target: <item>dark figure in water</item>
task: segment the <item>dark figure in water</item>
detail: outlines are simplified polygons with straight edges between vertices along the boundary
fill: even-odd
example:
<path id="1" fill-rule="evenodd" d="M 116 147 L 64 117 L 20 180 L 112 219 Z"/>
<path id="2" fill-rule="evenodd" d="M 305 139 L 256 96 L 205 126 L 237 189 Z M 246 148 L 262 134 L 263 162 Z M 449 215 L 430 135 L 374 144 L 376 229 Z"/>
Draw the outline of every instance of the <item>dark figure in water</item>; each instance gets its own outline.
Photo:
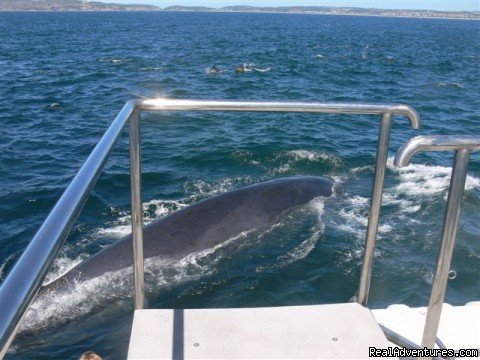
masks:
<path id="1" fill-rule="evenodd" d="M 206 71 L 208 72 L 206 73 L 211 74 L 217 74 L 222 72 L 220 68 L 215 64 L 214 65 Z"/>
<path id="2" fill-rule="evenodd" d="M 235 70 L 236 73 L 245 73 L 246 70 L 244 66 L 237 66 Z"/>

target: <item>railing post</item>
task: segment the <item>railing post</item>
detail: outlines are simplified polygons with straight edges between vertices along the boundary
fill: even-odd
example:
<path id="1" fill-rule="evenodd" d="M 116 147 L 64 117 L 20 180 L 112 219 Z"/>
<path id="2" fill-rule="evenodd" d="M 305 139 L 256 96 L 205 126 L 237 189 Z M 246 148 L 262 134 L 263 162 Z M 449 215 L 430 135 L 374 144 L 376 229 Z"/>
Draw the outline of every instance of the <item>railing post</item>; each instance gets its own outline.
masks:
<path id="1" fill-rule="evenodd" d="M 131 189 L 131 217 L 132 235 L 133 257 L 134 284 L 135 290 L 135 309 L 142 309 L 144 306 L 144 262 L 143 239 L 143 214 L 141 194 L 141 144 L 140 121 L 140 110 L 137 105 L 130 118 L 129 129 L 130 153 L 130 167 Z"/>
<path id="2" fill-rule="evenodd" d="M 462 149 L 455 152 L 455 158 L 453 166 L 449 193 L 447 203 L 447 208 L 444 221 L 441 245 L 438 256 L 436 270 L 431 292 L 421 346 L 429 348 L 433 348 L 435 344 L 447 283 L 448 276 L 454 247 L 460 212 L 460 207 L 465 185 L 470 154 L 470 149 Z"/>
<path id="3" fill-rule="evenodd" d="M 358 295 L 356 301 L 363 305 L 367 304 L 371 278 L 372 265 L 377 234 L 380 211 L 382 200 L 382 194 L 387 160 L 391 128 L 392 118 L 391 112 L 382 114 L 378 140 L 375 170 L 370 209 L 364 253 L 359 285 Z"/>
<path id="4" fill-rule="evenodd" d="M 0 360 L 4 357 L 19 328 L 22 318 L 33 300 L 47 274 L 49 269 L 69 232 L 81 211 L 99 176 L 110 153 L 120 137 L 134 107 L 134 102 L 127 102 L 95 147 L 68 186 L 9 273 L 0 288 Z"/>
<path id="5" fill-rule="evenodd" d="M 456 236 L 460 212 L 460 207 L 466 181 L 469 157 L 471 152 L 480 151 L 480 136 L 451 136 L 431 135 L 429 136 L 419 136 L 411 139 L 400 148 L 395 156 L 394 165 L 398 167 L 403 167 L 408 165 L 415 154 L 422 151 L 448 151 L 455 150 L 455 157 L 452 172 L 445 216 L 443 226 L 442 237 L 436 265 L 436 269 L 431 291 L 421 346 L 429 348 L 433 348 L 438 341 L 436 337 L 440 321 L 442 308 L 445 295 L 450 267 Z"/>

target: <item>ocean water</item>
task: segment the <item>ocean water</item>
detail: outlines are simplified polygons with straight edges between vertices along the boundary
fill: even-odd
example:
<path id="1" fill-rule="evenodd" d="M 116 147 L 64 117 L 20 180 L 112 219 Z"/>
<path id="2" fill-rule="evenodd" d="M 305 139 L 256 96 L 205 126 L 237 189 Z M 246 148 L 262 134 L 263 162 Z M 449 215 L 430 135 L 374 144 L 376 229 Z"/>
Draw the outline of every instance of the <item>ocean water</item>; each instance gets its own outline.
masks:
<path id="1" fill-rule="evenodd" d="M 54 204 L 126 100 L 139 97 L 222 99 L 383 102 L 406 103 L 415 107 L 422 117 L 422 130 L 411 130 L 406 119 L 398 116 L 394 121 L 370 297 L 370 307 L 382 307 L 395 302 L 419 307 L 427 304 L 445 209 L 452 154 L 432 153 L 415 156 L 413 165 L 401 170 L 392 167 L 394 153 L 404 141 L 418 134 L 480 134 L 480 22 L 469 21 L 272 14 L 140 13 L 0 13 L 0 283 L 4 279 Z M 175 262 L 159 259 L 147 262 L 147 298 L 150 307 L 217 307 L 268 306 L 346 302 L 357 290 L 373 174 L 378 117 L 345 115 L 192 113 L 151 113 L 143 115 L 143 200 L 148 223 L 205 198 L 260 181 L 291 175 L 325 175 L 336 179 L 335 195 L 327 200 L 318 199 L 281 217 L 273 226 L 243 233 L 219 246 Z M 83 283 L 67 295 L 36 298 L 6 359 L 75 359 L 85 350 L 95 350 L 106 359 L 125 358 L 132 316 L 132 276 L 127 270 Z M 128 144 L 126 133 L 115 149 L 81 215 L 61 251 L 47 279 L 52 279 L 129 232 L 129 191 Z M 480 157 L 472 154 L 452 267 L 458 275 L 449 282 L 446 300 L 455 305 L 479 299 L 480 281 Z M 262 70 L 236 75 L 234 67 L 247 62 Z M 227 71 L 212 76 L 205 70 L 214 64 Z"/>

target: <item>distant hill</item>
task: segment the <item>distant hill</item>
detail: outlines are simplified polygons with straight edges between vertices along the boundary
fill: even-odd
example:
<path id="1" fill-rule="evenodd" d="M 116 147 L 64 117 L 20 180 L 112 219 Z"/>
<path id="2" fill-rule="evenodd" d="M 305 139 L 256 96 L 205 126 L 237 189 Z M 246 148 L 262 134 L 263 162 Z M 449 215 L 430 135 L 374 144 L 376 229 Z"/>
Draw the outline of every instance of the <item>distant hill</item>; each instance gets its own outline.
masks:
<path id="1" fill-rule="evenodd" d="M 160 10 L 160 8 L 152 5 L 128 5 L 109 3 L 104 3 L 92 1 L 72 0 L 0 0 L 0 11 L 153 11 Z"/>

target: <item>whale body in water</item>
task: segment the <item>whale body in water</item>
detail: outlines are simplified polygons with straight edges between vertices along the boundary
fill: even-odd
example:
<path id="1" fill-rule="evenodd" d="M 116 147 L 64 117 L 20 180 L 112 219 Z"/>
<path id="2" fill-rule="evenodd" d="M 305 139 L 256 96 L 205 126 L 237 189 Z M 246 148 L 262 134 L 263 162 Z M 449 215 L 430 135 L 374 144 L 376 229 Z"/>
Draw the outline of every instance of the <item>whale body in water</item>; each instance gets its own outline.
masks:
<path id="1" fill-rule="evenodd" d="M 180 259 L 191 253 L 211 248 L 245 231 L 266 226 L 272 223 L 285 211 L 308 202 L 318 196 L 327 197 L 332 194 L 333 180 L 325 177 L 304 176 L 282 178 L 268 181 L 238 189 L 204 200 L 144 226 L 143 232 L 144 248 L 144 258 L 160 256 L 172 259 Z M 43 286 L 39 293 L 70 290 L 77 283 L 101 276 L 106 273 L 123 269 L 132 266 L 132 234 L 120 239 L 106 248 L 88 258 L 57 279 Z"/>

